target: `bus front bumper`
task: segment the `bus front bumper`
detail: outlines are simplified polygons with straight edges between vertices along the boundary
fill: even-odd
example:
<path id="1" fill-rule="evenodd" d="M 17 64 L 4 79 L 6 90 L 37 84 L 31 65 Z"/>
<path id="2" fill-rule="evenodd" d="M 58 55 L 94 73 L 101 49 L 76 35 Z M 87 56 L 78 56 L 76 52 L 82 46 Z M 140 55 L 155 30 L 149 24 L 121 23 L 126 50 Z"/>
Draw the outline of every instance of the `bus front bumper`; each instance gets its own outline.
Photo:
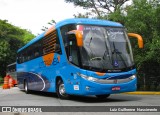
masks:
<path id="1" fill-rule="evenodd" d="M 79 95 L 99 95 L 108 94 L 112 94 L 126 92 L 131 92 L 136 91 L 137 87 L 137 78 L 134 79 L 130 81 L 125 83 L 109 84 L 102 84 L 94 82 L 93 82 L 86 80 L 83 81 L 83 84 L 81 84 L 81 94 Z"/>

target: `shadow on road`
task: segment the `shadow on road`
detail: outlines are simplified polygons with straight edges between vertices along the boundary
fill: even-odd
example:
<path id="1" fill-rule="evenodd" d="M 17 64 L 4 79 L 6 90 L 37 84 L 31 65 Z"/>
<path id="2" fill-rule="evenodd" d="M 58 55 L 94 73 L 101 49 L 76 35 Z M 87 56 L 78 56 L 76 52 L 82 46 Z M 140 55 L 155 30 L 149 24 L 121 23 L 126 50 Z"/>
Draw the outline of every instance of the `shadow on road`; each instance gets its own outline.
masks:
<path id="1" fill-rule="evenodd" d="M 134 95 L 120 94 L 113 94 L 108 97 L 109 98 L 103 99 L 99 99 L 94 96 L 74 96 L 73 94 L 69 100 L 72 101 L 74 101 L 86 103 L 98 103 L 113 102 L 120 102 L 133 101 L 137 101 L 142 100 L 142 98 L 138 96 Z M 43 96 L 45 97 L 49 97 L 58 98 L 57 94 L 55 93 L 44 92 L 34 91 L 30 91 L 30 94 L 35 95 Z"/>

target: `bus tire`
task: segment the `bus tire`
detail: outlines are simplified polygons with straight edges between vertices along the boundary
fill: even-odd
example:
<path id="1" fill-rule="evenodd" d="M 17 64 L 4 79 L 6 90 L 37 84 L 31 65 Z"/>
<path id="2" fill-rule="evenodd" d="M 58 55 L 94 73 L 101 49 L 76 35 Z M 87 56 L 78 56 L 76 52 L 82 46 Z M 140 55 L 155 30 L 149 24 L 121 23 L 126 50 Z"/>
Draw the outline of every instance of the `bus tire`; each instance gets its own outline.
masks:
<path id="1" fill-rule="evenodd" d="M 28 83 L 26 79 L 24 82 L 24 89 L 26 94 L 29 94 Z"/>
<path id="2" fill-rule="evenodd" d="M 62 99 L 69 99 L 69 95 L 67 93 L 66 95 L 65 88 L 64 84 L 62 80 L 63 79 L 59 79 L 56 84 L 56 92 L 59 98 Z"/>
<path id="3" fill-rule="evenodd" d="M 109 97 L 111 95 L 109 94 L 106 94 L 102 95 L 97 95 L 95 96 L 99 99 L 105 99 Z"/>

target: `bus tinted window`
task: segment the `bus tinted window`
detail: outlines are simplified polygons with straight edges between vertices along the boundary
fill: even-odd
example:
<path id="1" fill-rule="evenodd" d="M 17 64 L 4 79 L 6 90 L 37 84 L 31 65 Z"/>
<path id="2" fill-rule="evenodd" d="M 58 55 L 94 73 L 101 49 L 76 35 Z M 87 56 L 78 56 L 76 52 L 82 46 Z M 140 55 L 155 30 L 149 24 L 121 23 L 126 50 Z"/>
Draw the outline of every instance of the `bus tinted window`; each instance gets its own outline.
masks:
<path id="1" fill-rule="evenodd" d="M 61 52 L 59 40 L 57 31 L 54 31 L 52 32 L 45 37 L 43 39 L 43 55 L 55 52 L 58 53 L 62 54 L 61 53 Z"/>
<path id="2" fill-rule="evenodd" d="M 20 63 L 21 63 L 34 59 L 47 54 L 55 52 L 61 54 L 61 50 L 58 36 L 57 35 L 57 31 L 54 31 L 52 32 L 43 38 L 38 41 L 34 43 L 28 47 L 19 52 L 17 56 L 18 56 L 17 58 L 17 62 Z"/>
<path id="3" fill-rule="evenodd" d="M 61 33 L 63 40 L 63 41 L 66 47 L 67 41 L 67 40 L 66 36 L 67 38 L 66 33 L 72 30 L 76 30 L 77 29 L 75 24 L 70 24 L 68 25 L 64 25 L 66 26 L 61 27 Z"/>

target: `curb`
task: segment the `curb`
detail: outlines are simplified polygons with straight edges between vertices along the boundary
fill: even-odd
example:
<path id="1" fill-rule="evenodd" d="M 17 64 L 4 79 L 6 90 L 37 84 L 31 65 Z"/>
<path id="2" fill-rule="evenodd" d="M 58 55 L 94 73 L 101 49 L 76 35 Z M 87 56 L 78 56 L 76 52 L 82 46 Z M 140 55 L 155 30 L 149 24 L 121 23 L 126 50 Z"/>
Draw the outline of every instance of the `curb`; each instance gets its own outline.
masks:
<path id="1" fill-rule="evenodd" d="M 127 94 L 138 95 L 160 95 L 160 92 L 151 92 L 145 91 L 147 92 L 143 91 L 145 92 L 141 91 L 137 91 L 135 92 L 127 92 L 123 94 Z"/>

